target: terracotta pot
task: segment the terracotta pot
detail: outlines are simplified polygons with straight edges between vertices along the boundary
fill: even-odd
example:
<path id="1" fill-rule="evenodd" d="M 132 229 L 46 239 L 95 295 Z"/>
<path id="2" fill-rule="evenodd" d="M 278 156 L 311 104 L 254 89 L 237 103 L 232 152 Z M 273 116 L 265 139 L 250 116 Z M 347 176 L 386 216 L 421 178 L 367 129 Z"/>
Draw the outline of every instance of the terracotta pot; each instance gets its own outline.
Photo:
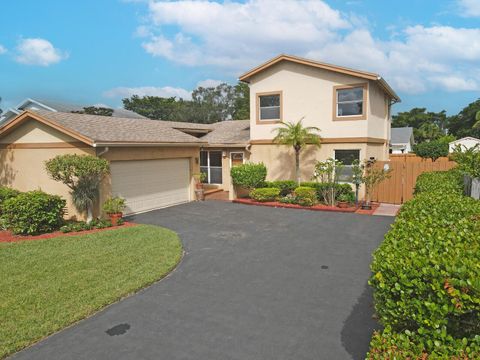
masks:
<path id="1" fill-rule="evenodd" d="M 202 188 L 200 189 L 196 189 L 195 192 L 196 197 L 197 201 L 203 201 L 205 200 L 205 196 L 204 189 Z"/>
<path id="2" fill-rule="evenodd" d="M 337 206 L 340 208 L 348 208 L 349 203 L 346 201 L 338 201 Z"/>
<path id="3" fill-rule="evenodd" d="M 118 224 L 119 218 L 120 220 L 123 216 L 123 213 L 115 213 L 111 214 L 108 214 L 110 218 L 110 220 L 112 224 L 112 226 L 117 226 Z"/>
<path id="4" fill-rule="evenodd" d="M 204 185 L 204 184 L 199 182 L 195 184 L 195 188 L 198 189 L 203 189 Z"/>

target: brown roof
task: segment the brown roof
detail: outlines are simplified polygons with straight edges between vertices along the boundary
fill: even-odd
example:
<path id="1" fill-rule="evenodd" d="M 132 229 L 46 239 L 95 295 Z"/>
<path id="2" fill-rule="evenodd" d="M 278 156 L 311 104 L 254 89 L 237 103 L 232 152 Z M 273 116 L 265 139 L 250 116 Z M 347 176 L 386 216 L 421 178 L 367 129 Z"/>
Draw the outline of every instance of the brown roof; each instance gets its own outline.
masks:
<path id="1" fill-rule="evenodd" d="M 211 145 L 233 144 L 246 145 L 250 138 L 250 120 L 232 120 L 230 121 L 224 121 L 211 124 L 214 130 L 202 137 L 201 140 L 207 141 Z"/>
<path id="2" fill-rule="evenodd" d="M 287 61 L 323 69 L 345 74 L 357 77 L 374 81 L 378 81 L 383 90 L 393 99 L 398 102 L 401 100 L 395 92 L 379 74 L 358 70 L 326 63 L 312 60 L 290 55 L 282 54 L 250 70 L 239 77 L 239 80 L 246 82 L 250 82 L 251 77 L 280 62 Z"/>
<path id="3" fill-rule="evenodd" d="M 19 123 L 29 118 L 33 118 L 39 121 L 43 122 L 84 142 L 93 146 L 99 145 L 132 144 L 174 144 L 178 143 L 187 144 L 202 144 L 206 142 L 195 137 L 173 128 L 160 121 L 154 120 L 112 117 L 93 115 L 70 113 L 54 112 L 38 110 L 34 112 L 28 111 L 24 112 L 15 119 L 0 128 L 0 136 L 8 131 Z"/>

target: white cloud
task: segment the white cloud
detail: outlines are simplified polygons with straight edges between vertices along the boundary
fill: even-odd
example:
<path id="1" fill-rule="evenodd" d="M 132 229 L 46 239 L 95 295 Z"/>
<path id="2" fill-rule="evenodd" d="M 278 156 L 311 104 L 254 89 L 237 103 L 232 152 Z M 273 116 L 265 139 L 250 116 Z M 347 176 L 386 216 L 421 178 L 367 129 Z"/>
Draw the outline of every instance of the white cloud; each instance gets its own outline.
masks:
<path id="1" fill-rule="evenodd" d="M 130 97 L 134 95 L 137 95 L 141 97 L 146 96 L 173 97 L 187 99 L 191 99 L 191 91 L 181 88 L 171 87 L 169 86 L 163 87 L 145 86 L 143 87 L 117 87 L 104 92 L 103 95 L 108 98 L 123 98 Z"/>
<path id="2" fill-rule="evenodd" d="M 480 73 L 477 65 L 480 61 L 480 28 L 459 28 L 448 26 L 412 26 L 404 28 L 395 28 L 395 34 L 391 39 L 381 40 L 372 35 L 367 19 L 340 13 L 321 0 L 283 0 L 280 7 L 277 0 L 248 0 L 243 3 L 228 1 L 222 3 L 204 0 L 198 1 L 179 0 L 167 1 L 150 0 L 147 21 L 142 32 L 145 36 L 142 44 L 147 53 L 184 65 L 193 66 L 213 66 L 224 74 L 237 75 L 280 53 L 286 53 L 303 56 L 378 73 L 385 77 L 396 90 L 411 93 L 420 93 L 442 86 L 451 91 L 475 90 L 480 88 Z M 471 17 L 480 5 L 478 0 L 458 0 L 469 9 Z"/>
<path id="3" fill-rule="evenodd" d="M 0 44 L 0 55 L 1 55 L 7 52 L 7 49 L 3 46 Z"/>
<path id="4" fill-rule="evenodd" d="M 20 63 L 30 65 L 48 66 L 59 62 L 68 57 L 68 54 L 56 48 L 47 40 L 39 38 L 28 38 L 26 39 L 22 39 L 18 44 L 16 48 L 16 53 L 15 60 Z"/>
<path id="5" fill-rule="evenodd" d="M 465 17 L 480 17 L 480 1 L 478 0 L 459 0 L 459 3 L 461 11 L 461 15 Z"/>
<path id="6" fill-rule="evenodd" d="M 200 81 L 197 83 L 197 87 L 201 87 L 206 88 L 215 87 L 223 83 L 225 83 L 225 81 L 218 80 L 212 79 L 206 79 L 202 81 Z"/>

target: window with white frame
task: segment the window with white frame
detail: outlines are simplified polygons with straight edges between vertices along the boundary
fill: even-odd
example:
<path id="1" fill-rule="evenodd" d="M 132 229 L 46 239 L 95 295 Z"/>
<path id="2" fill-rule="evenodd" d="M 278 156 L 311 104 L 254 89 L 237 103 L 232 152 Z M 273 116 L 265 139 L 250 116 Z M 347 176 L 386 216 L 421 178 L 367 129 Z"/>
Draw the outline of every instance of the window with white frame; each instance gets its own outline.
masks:
<path id="1" fill-rule="evenodd" d="M 339 181 L 346 182 L 352 182 L 353 178 L 353 174 L 352 167 L 354 160 L 360 160 L 360 150 L 355 149 L 353 150 L 335 150 L 335 159 L 341 161 L 343 164 L 343 168 L 341 172 L 338 177 Z"/>
<path id="2" fill-rule="evenodd" d="M 261 121 L 270 120 L 268 121 L 281 120 L 281 97 L 280 93 L 260 95 L 258 95 L 259 109 L 258 119 Z"/>
<path id="3" fill-rule="evenodd" d="M 213 151 L 201 150 L 200 153 L 200 172 L 207 174 L 206 178 L 205 183 L 212 184 L 222 184 L 222 151 Z"/>
<path id="4" fill-rule="evenodd" d="M 336 117 L 362 116 L 364 113 L 364 86 L 357 86 L 359 87 L 340 88 L 336 90 Z"/>

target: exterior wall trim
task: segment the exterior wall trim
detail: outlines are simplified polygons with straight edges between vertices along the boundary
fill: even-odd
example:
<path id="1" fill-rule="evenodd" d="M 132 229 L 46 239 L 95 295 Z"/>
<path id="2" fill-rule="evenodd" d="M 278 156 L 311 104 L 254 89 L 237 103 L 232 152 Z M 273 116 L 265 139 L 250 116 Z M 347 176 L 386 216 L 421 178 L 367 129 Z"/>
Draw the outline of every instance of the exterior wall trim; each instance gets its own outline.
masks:
<path id="1" fill-rule="evenodd" d="M 81 148 L 89 148 L 91 147 L 82 142 L 54 142 L 50 143 L 20 143 L 4 144 L 0 144 L 0 149 L 58 149 Z"/>
<path id="2" fill-rule="evenodd" d="M 283 93 L 282 89 L 277 91 L 273 91 L 256 93 L 255 96 L 256 105 L 255 108 L 256 124 L 259 125 L 275 124 L 280 123 L 283 121 Z M 260 96 L 266 96 L 268 95 L 279 95 L 280 97 L 280 119 L 268 120 L 260 120 Z"/>
<path id="3" fill-rule="evenodd" d="M 385 144 L 389 141 L 387 139 L 368 137 L 346 137 L 344 138 L 322 138 L 320 143 L 328 144 L 351 143 L 357 143 L 378 144 Z M 258 140 L 251 140 L 249 144 L 256 145 L 280 145 L 269 139 L 260 139 Z"/>
<path id="4" fill-rule="evenodd" d="M 363 120 L 367 119 L 368 95 L 369 88 L 368 83 L 360 83 L 344 85 L 338 85 L 333 87 L 332 108 L 333 112 L 332 117 L 334 121 L 346 121 Z M 363 87 L 363 96 L 362 115 L 352 116 L 337 116 L 337 90 L 356 88 L 357 87 Z"/>

